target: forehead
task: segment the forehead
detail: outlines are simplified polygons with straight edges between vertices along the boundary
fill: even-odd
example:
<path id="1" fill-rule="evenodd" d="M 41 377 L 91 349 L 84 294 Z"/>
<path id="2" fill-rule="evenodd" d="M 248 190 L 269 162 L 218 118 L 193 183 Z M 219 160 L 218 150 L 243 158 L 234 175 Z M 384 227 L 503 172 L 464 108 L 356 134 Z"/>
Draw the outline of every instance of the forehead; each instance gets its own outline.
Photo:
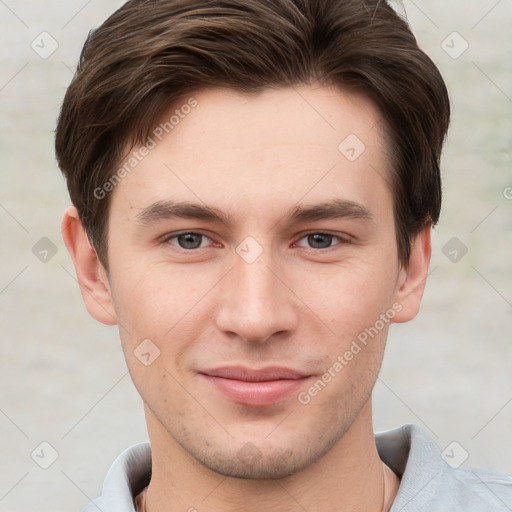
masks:
<path id="1" fill-rule="evenodd" d="M 325 195 L 338 196 L 351 195 L 350 199 L 365 203 L 375 200 L 375 196 L 386 193 L 389 169 L 383 122 L 377 107 L 364 96 L 332 87 L 298 86 L 289 88 L 269 90 L 256 94 L 244 94 L 224 89 L 203 90 L 187 97 L 165 112 L 151 135 L 150 149 L 140 158 L 141 148 L 133 148 L 140 155 L 127 177 L 121 181 L 114 191 L 113 203 L 135 210 L 145 207 L 151 202 L 168 199 L 198 202 L 219 203 L 263 205 L 270 200 L 275 207 L 279 203 L 286 207 L 307 195 L 310 200 L 325 199 Z"/>
<path id="2" fill-rule="evenodd" d="M 380 139 L 384 125 L 382 117 L 372 101 L 364 95 L 337 88 L 317 85 L 301 86 L 266 90 L 259 93 L 246 94 L 224 88 L 204 90 L 184 98 L 163 114 L 159 124 L 155 129 L 174 135 L 165 139 L 168 149 L 185 144 L 201 152 L 203 146 L 220 151 L 241 150 L 247 153 L 266 152 L 272 147 L 293 145 L 307 150 L 311 146 L 328 151 L 342 152 L 339 145 L 345 136 L 352 135 L 359 138 L 361 142 L 372 144 Z M 193 109 L 187 107 L 192 101 L 196 104 Z M 201 138 L 190 138 L 191 134 Z"/>

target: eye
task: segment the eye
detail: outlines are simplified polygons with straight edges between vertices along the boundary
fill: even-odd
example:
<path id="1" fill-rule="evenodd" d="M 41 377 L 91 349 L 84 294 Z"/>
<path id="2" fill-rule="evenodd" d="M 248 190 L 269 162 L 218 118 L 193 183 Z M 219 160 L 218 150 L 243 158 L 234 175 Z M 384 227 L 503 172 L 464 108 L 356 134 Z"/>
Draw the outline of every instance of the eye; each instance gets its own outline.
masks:
<path id="1" fill-rule="evenodd" d="M 344 241 L 339 237 L 331 234 L 318 232 L 309 234 L 300 239 L 297 245 L 305 247 L 304 246 L 315 249 L 326 249 L 338 243 Z"/>
<path id="2" fill-rule="evenodd" d="M 190 250 L 197 249 L 206 246 L 211 240 L 207 237 L 200 233 L 191 232 L 183 233 L 169 237 L 167 241 L 173 245 L 178 246 L 183 249 Z"/>

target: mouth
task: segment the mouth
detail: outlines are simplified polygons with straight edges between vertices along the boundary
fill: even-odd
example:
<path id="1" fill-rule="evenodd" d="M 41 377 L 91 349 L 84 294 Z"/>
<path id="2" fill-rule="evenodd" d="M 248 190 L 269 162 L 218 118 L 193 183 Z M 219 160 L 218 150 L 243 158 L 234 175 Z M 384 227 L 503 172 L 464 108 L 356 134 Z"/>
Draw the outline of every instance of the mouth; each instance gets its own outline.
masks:
<path id="1" fill-rule="evenodd" d="M 283 367 L 270 367 L 258 369 L 250 369 L 242 367 L 223 367 L 200 371 L 199 375 L 203 378 L 218 391 L 231 401 L 235 403 L 248 406 L 261 407 L 277 404 L 293 393 L 298 391 L 311 376 Z"/>

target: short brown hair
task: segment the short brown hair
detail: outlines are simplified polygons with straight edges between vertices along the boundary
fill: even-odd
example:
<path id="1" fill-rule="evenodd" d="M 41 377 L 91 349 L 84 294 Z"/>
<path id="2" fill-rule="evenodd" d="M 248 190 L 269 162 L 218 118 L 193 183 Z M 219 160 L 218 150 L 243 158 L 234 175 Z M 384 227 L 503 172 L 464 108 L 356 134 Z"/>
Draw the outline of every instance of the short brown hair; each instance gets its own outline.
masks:
<path id="1" fill-rule="evenodd" d="M 420 49 L 406 22 L 384 0 L 130 0 L 89 36 L 82 53 L 76 74 L 65 95 L 56 132 L 56 152 L 59 165 L 66 177 L 71 200 L 76 207 L 84 227 L 103 264 L 107 267 L 107 243 L 109 196 L 99 200 L 94 191 L 112 177 L 116 167 L 125 156 L 126 147 L 143 143 L 165 111 L 185 95 L 207 88 L 224 87 L 247 93 L 256 93 L 268 89 L 316 82 L 363 91 L 379 107 L 388 130 L 393 166 L 391 179 L 399 259 L 406 266 L 410 251 L 410 239 L 428 223 L 438 221 L 441 205 L 440 154 L 449 123 L 450 105 L 444 81 L 431 59 Z"/>

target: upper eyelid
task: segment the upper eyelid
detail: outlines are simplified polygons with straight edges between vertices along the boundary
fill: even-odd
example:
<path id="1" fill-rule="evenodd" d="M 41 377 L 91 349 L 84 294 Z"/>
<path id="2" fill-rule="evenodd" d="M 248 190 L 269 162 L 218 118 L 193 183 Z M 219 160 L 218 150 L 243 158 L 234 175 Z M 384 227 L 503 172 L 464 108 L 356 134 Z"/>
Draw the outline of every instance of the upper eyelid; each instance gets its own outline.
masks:
<path id="1" fill-rule="evenodd" d="M 292 245 L 298 244 L 298 242 L 311 235 L 320 234 L 324 235 L 328 235 L 338 239 L 342 243 L 348 243 L 352 241 L 353 237 L 347 234 L 343 233 L 339 233 L 331 232 L 327 230 L 313 230 L 311 231 L 305 232 L 298 235 L 294 238 Z M 182 230 L 180 231 L 166 234 L 160 239 L 162 243 L 168 242 L 172 239 L 176 238 L 183 235 L 190 234 L 195 234 L 207 238 L 210 242 L 215 243 L 215 240 L 209 235 L 205 233 L 200 230 Z"/>
<path id="2" fill-rule="evenodd" d="M 295 238 L 300 239 L 310 235 L 316 234 L 320 234 L 334 236 L 340 238 L 346 237 L 350 237 L 350 235 L 342 233 L 334 232 L 327 230 L 313 230 L 307 231 L 297 234 Z M 175 232 L 167 233 L 161 238 L 170 238 L 186 234 L 197 234 L 210 238 L 212 237 L 200 229 L 182 230 Z"/>
<path id="3" fill-rule="evenodd" d="M 330 233 L 327 231 L 312 231 L 298 237 L 294 243 L 295 245 L 299 242 L 304 238 L 311 235 L 326 235 L 331 236 L 338 239 L 340 243 L 344 243 L 346 244 L 352 242 L 352 237 L 348 235 L 344 235 L 336 233 Z M 338 244 L 334 244 L 330 247 L 326 247 L 329 249 L 336 246 Z M 309 247 L 309 249 L 316 249 L 313 247 Z"/>
<path id="4" fill-rule="evenodd" d="M 205 233 L 200 230 L 184 230 L 176 232 L 168 233 L 162 236 L 161 239 L 163 241 L 167 241 L 173 238 L 188 234 L 194 234 L 202 236 L 212 240 L 212 237 Z"/>
<path id="5" fill-rule="evenodd" d="M 302 240 L 304 238 L 308 236 L 317 234 L 328 235 L 340 239 L 338 240 L 347 241 L 353 240 L 354 237 L 348 234 L 344 233 L 333 232 L 326 230 L 315 230 L 307 232 L 301 234 L 296 237 L 296 241 Z"/>
<path id="6" fill-rule="evenodd" d="M 183 231 L 166 235 L 160 239 L 160 244 L 166 244 L 173 245 L 177 250 L 185 251 L 189 253 L 197 251 L 201 249 L 205 249 L 208 247 L 199 247 L 190 249 L 186 249 L 178 245 L 170 244 L 171 240 L 183 235 L 192 234 L 198 235 L 208 239 L 210 243 L 209 242 L 208 246 L 215 244 L 215 241 L 209 236 L 199 231 L 193 231 L 189 230 L 187 231 Z"/>

